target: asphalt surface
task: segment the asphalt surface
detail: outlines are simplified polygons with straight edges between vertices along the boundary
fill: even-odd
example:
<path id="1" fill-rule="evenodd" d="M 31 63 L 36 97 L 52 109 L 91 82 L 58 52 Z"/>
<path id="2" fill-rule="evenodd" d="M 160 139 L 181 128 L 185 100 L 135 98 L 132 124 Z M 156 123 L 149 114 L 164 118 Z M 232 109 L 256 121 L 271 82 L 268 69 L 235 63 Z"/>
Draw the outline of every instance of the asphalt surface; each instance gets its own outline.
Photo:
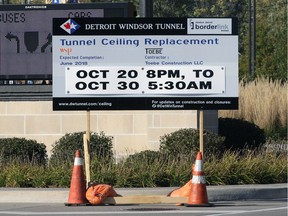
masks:
<path id="1" fill-rule="evenodd" d="M 217 186 L 207 186 L 207 190 L 209 202 L 224 201 L 254 200 L 265 199 L 287 199 L 287 184 L 266 184 L 264 185 L 239 185 Z M 69 195 L 69 188 L 0 188 L 0 203 L 66 203 Z M 121 195 L 121 197 L 109 198 L 107 200 L 107 204 L 174 204 L 187 202 L 187 197 L 179 197 L 174 198 L 167 196 L 171 191 L 177 188 L 164 188 L 115 188 L 116 192 Z"/>
<path id="2" fill-rule="evenodd" d="M 171 204 L 151 204 L 129 205 L 111 205 L 89 206 L 78 206 L 68 207 L 58 203 L 53 204 L 45 203 L 0 203 L 0 216 L 16 216 L 20 215 L 39 216 L 61 216 L 65 215 L 78 216 L 88 215 L 99 216 L 114 216 L 118 215 L 139 216 L 146 216 L 157 215 L 161 216 L 165 215 L 174 216 L 179 216 L 181 215 L 186 216 L 190 215 L 197 216 L 225 216 L 229 215 L 242 216 L 287 216 L 287 200 L 266 200 L 254 201 L 249 200 L 245 201 L 237 201 L 215 202 L 212 207 L 192 207 L 178 206 Z"/>

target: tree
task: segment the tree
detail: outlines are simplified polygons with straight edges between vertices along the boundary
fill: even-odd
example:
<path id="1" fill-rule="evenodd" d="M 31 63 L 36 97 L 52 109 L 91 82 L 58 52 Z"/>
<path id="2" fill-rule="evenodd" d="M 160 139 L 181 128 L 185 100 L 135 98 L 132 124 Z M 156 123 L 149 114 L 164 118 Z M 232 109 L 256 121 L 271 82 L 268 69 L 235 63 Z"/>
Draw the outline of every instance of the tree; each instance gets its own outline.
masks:
<path id="1" fill-rule="evenodd" d="M 276 0 L 272 2 L 268 0 L 258 0 L 256 7 L 256 73 L 253 78 L 261 76 L 267 77 L 273 79 L 280 79 L 287 82 L 287 0 Z M 239 73 L 239 78 L 242 79 L 247 78 L 248 72 L 248 1 L 244 0 L 197 0 L 154 0 L 154 17 L 183 17 L 187 16 L 196 17 L 237 17 L 239 25 L 239 60 L 240 64 Z"/>
<path id="2" fill-rule="evenodd" d="M 257 11 L 257 43 L 256 72 L 257 76 L 263 76 L 268 77 L 274 79 L 278 79 L 287 80 L 287 0 L 277 0 L 272 2 L 267 0 L 258 1 L 259 7 Z"/>
<path id="3" fill-rule="evenodd" d="M 256 4 L 256 13 L 257 17 L 256 22 L 256 72 L 253 78 L 262 76 L 274 79 L 280 79 L 287 82 L 287 0 L 276 0 L 272 1 L 266 0 L 258 0 Z M 239 78 L 242 79 L 246 78 L 248 74 L 248 1 L 246 0 L 189 0 L 153 0 L 153 16 L 156 17 L 238 17 L 239 49 Z M 82 3 L 96 2 L 94 3 L 105 2 L 132 2 L 136 7 L 137 11 L 139 11 L 139 0 L 78 0 Z M 25 0 L 10 0 L 11 3 L 15 4 L 23 2 Z M 32 3 L 44 1 L 45 0 L 31 0 Z"/>

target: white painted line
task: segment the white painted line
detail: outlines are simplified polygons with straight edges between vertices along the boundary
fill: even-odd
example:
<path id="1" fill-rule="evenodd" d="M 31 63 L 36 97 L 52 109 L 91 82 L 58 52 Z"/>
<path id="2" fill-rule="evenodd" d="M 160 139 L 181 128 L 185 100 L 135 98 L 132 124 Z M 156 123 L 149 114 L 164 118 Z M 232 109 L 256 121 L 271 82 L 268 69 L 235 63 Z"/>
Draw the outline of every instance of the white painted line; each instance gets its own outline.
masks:
<path id="1" fill-rule="evenodd" d="M 241 212 L 237 211 L 228 211 L 206 210 L 208 211 L 202 210 L 179 210 L 159 211 L 125 211 L 127 210 L 119 212 L 115 211 L 91 211 L 71 212 L 36 212 L 10 211 L 0 211 L 0 215 L 4 214 L 9 215 L 118 215 L 139 214 L 151 214 L 155 215 L 160 214 L 176 214 L 174 213 L 181 214 L 202 213 L 215 213 L 218 215 L 217 213 L 224 214 L 222 215 L 228 214 L 232 212 L 237 213 L 237 212 L 241 213 L 242 211 Z"/>
<path id="2" fill-rule="evenodd" d="M 228 213 L 218 214 L 206 215 L 209 216 L 215 216 L 230 215 L 234 215 L 244 213 L 250 213 L 250 214 L 254 212 L 263 212 L 274 211 L 284 209 L 288 209 L 288 207 L 280 207 L 278 208 L 261 209 L 254 210 L 244 211 L 232 212 Z"/>
<path id="3" fill-rule="evenodd" d="M 53 215 L 119 215 L 140 214 L 151 214 L 155 215 L 166 214 L 164 215 L 171 214 L 186 214 L 199 213 L 203 213 L 207 214 L 212 213 L 209 215 L 205 215 L 208 216 L 214 216 L 233 215 L 242 214 L 256 212 L 261 212 L 274 211 L 284 209 L 288 209 L 288 207 L 281 207 L 277 208 L 261 209 L 245 211 L 241 210 L 229 211 L 230 210 L 225 211 L 209 210 L 180 210 L 158 211 L 129 211 L 125 210 L 120 212 L 114 211 L 89 211 L 73 212 L 69 211 L 69 212 L 65 211 L 61 212 L 37 212 L 9 211 L 0 211 L 0 215 Z"/>

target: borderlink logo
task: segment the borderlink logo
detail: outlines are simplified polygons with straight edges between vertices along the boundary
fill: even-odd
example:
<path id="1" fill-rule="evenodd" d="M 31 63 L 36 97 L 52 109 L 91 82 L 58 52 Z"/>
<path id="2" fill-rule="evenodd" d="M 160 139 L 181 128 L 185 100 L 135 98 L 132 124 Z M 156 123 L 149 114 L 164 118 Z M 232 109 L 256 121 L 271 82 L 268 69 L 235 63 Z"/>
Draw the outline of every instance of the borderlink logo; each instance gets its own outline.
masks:
<path id="1" fill-rule="evenodd" d="M 197 29 L 218 29 L 222 31 L 229 31 L 228 25 L 226 24 L 220 25 L 222 24 L 217 24 L 217 25 L 201 23 L 201 24 L 193 22 L 191 22 L 191 28 L 192 30 Z"/>
<path id="2" fill-rule="evenodd" d="M 232 19 L 230 18 L 217 19 L 209 18 L 188 18 L 187 21 L 187 34 L 232 34 Z"/>

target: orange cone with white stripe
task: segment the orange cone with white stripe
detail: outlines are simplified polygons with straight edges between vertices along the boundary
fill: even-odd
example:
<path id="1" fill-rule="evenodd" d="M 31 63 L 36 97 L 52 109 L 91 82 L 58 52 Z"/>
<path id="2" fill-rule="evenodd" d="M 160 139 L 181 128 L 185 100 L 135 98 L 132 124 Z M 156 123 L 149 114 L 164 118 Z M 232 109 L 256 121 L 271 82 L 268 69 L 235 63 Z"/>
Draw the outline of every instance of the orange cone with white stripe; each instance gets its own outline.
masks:
<path id="1" fill-rule="evenodd" d="M 74 205 L 83 205 L 89 204 L 89 203 L 86 198 L 86 185 L 83 168 L 83 160 L 81 157 L 80 151 L 76 149 L 74 164 L 70 186 L 69 196 L 68 201 L 69 202 L 64 204 L 69 206 Z"/>
<path id="2" fill-rule="evenodd" d="M 202 207 L 211 206 L 213 205 L 208 202 L 208 197 L 206 187 L 206 182 L 204 174 L 203 164 L 202 157 L 202 153 L 198 152 L 195 163 L 193 171 L 192 184 L 190 194 L 188 200 L 188 204 L 185 204 L 185 206 L 190 207 Z"/>

